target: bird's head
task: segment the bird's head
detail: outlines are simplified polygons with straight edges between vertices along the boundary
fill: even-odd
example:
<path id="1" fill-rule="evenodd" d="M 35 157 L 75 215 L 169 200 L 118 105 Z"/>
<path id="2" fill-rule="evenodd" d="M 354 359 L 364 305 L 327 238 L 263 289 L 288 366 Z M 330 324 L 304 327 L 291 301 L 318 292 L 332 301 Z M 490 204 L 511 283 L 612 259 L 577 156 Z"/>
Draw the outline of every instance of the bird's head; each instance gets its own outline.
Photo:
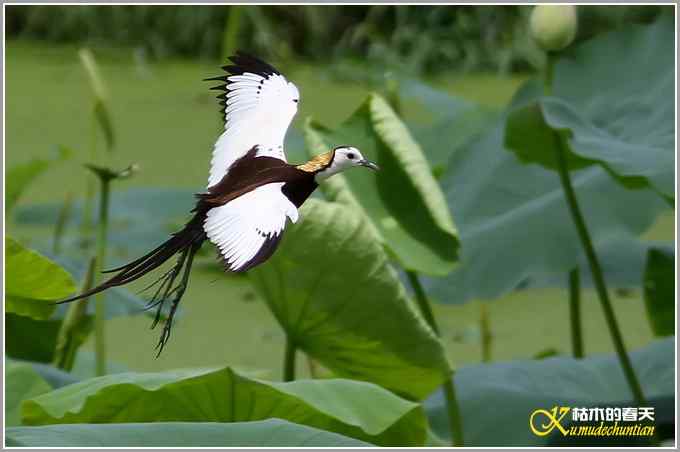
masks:
<path id="1" fill-rule="evenodd" d="M 316 157 L 311 162 L 318 158 L 320 160 L 325 160 L 324 164 L 317 169 L 316 180 L 323 180 L 333 175 L 353 167 L 365 167 L 374 170 L 380 169 L 377 164 L 365 158 L 357 148 L 343 145 L 335 148 L 329 152 Z"/>

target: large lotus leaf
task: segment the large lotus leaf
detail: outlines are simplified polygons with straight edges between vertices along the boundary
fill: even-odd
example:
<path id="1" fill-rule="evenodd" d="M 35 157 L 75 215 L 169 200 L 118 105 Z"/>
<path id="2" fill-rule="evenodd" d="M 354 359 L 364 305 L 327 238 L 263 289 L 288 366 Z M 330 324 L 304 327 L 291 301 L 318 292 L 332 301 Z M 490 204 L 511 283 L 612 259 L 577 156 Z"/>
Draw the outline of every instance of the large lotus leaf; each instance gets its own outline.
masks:
<path id="1" fill-rule="evenodd" d="M 26 360 L 16 362 L 26 362 L 32 366 L 34 370 L 54 388 L 60 388 L 88 378 L 92 378 L 96 375 L 95 366 L 95 354 L 92 350 L 79 350 L 72 370 L 67 372 L 52 365 L 41 362 L 30 361 Z M 111 374 L 127 372 L 129 369 L 120 363 L 108 361 L 107 364 L 107 374 Z"/>
<path id="2" fill-rule="evenodd" d="M 621 235 L 604 239 L 598 244 L 597 251 L 599 260 L 607 283 L 610 288 L 641 288 L 648 252 L 653 249 L 666 246 L 671 247 L 672 243 L 644 241 L 636 237 Z M 568 275 L 563 273 L 549 273 L 541 274 L 536 271 L 526 283 L 526 287 L 568 287 Z M 585 255 L 581 255 L 578 264 L 580 275 L 580 287 L 594 287 L 588 263 Z"/>
<path id="3" fill-rule="evenodd" d="M 660 336 L 673 335 L 675 331 L 675 285 L 676 277 L 673 247 L 666 248 L 652 248 L 648 251 L 644 276 L 644 298 L 647 311 L 654 333 Z"/>
<path id="4" fill-rule="evenodd" d="M 337 130 L 332 131 L 311 120 L 305 126 L 305 136 L 310 154 L 326 152 L 334 146 L 346 144 L 358 147 L 366 158 L 375 160 L 382 169 L 375 173 L 358 169 L 334 176 L 321 184 L 322 191 L 332 200 L 361 206 L 372 222 L 385 244 L 404 268 L 432 275 L 445 275 L 454 267 L 457 257 L 458 244 L 457 233 L 444 198 L 421 148 L 414 140 L 406 127 L 383 98 L 373 93 Z"/>
<path id="5" fill-rule="evenodd" d="M 47 381 L 52 388 L 58 388 L 78 382 L 79 378 L 71 373 L 62 370 L 50 365 L 38 362 L 28 362 L 38 374 L 46 381 Z M 94 368 L 94 363 L 90 366 Z"/>
<path id="6" fill-rule="evenodd" d="M 496 120 L 497 114 L 489 109 L 464 99 L 452 96 L 445 91 L 434 88 L 416 79 L 406 79 L 399 84 L 399 98 L 414 102 L 421 107 L 416 115 L 408 115 L 409 127 L 426 156 L 436 175 L 441 175 L 445 170 L 451 155 L 490 125 Z"/>
<path id="7" fill-rule="evenodd" d="M 5 362 L 5 393 L 7 398 L 5 402 L 5 425 L 10 426 L 21 425 L 20 406 L 22 401 L 39 395 L 49 391 L 53 388 L 34 370 L 30 364 L 6 359 Z"/>
<path id="8" fill-rule="evenodd" d="M 6 312 L 10 312 L 40 320 L 49 318 L 56 306 L 51 302 L 66 297 L 75 290 L 75 285 L 70 275 L 63 268 L 36 252 L 24 247 L 13 239 L 5 236 L 5 256 L 6 260 L 5 273 L 6 292 L 5 297 L 5 306 Z"/>
<path id="9" fill-rule="evenodd" d="M 553 97 L 544 98 L 515 112 L 508 120 L 517 126 L 508 128 L 508 142 L 512 143 L 536 136 L 542 128 L 539 118 L 554 129 L 570 131 L 569 143 L 575 168 L 585 163 L 601 163 L 620 177 L 629 178 L 644 178 L 657 190 L 669 197 L 674 197 L 674 181 L 675 163 L 674 156 L 675 132 L 674 95 L 675 74 L 674 25 L 671 17 L 662 16 L 655 24 L 648 26 L 633 26 L 599 36 L 568 51 L 556 63 L 553 87 Z M 536 141 L 534 146 L 510 147 L 527 159 L 554 167 L 554 162 L 546 162 L 545 154 L 555 154 L 550 147 L 539 146 Z M 526 121 L 526 117 L 532 110 L 536 121 Z M 534 115 L 539 111 L 541 118 Z"/>
<path id="10" fill-rule="evenodd" d="M 549 102 L 557 99 L 551 98 L 535 100 L 526 105 L 515 107 L 508 115 L 505 130 L 505 146 L 517 154 L 521 161 L 529 163 L 537 163 L 552 169 L 557 169 L 557 152 L 561 137 L 556 136 L 555 131 L 545 121 L 542 109 L 543 102 Z M 566 156 L 569 169 L 580 169 L 588 166 L 594 162 L 583 158 L 567 151 Z"/>
<path id="11" fill-rule="evenodd" d="M 525 360 L 478 365 L 459 368 L 455 374 L 455 382 L 464 423 L 464 435 L 466 446 L 542 446 L 555 435 L 560 435 L 556 428 L 552 435 L 538 437 L 532 433 L 528 425 L 530 415 L 534 410 L 541 409 L 549 410 L 555 406 L 579 407 L 592 406 L 604 407 L 622 403 L 626 406 L 636 406 L 618 360 L 615 355 L 603 355 L 578 359 L 559 357 L 537 360 Z M 674 351 L 674 340 L 670 338 L 657 341 L 643 349 L 631 352 L 630 356 L 648 402 L 652 406 L 668 397 L 672 399 L 675 392 Z M 426 410 L 435 433 L 443 437 L 449 437 L 443 393 L 439 391 L 426 400 Z"/>
<path id="12" fill-rule="evenodd" d="M 508 292 L 533 275 L 564 275 L 577 264 L 583 252 L 564 197 L 558 174 L 539 165 L 522 164 L 514 153 L 504 150 L 504 119 L 488 133 L 454 154 L 441 183 L 458 224 L 462 246 L 461 265 L 447 277 L 426 281 L 431 296 L 442 302 L 461 303 L 471 299 L 494 299 Z M 572 183 L 596 248 L 616 237 L 634 237 L 646 230 L 668 205 L 650 189 L 627 190 L 600 166 L 595 165 L 571 172 Z M 522 104 L 540 95 L 540 85 L 532 80 L 520 90 L 512 105 Z"/>
<path id="13" fill-rule="evenodd" d="M 422 319 L 408 297 L 365 215 L 356 209 L 342 204 L 309 199 L 301 210 L 302 219 L 288 231 L 279 250 L 267 263 L 249 272 L 250 277 L 290 339 L 300 348 L 339 376 L 370 381 L 411 398 L 422 399 L 444 381 L 450 369 L 442 344 Z"/>
<path id="14" fill-rule="evenodd" d="M 184 421 L 189 422 L 241 422 L 278 418 L 338 433 L 380 445 L 421 445 L 425 438 L 425 421 L 423 411 L 418 404 L 405 400 L 376 385 L 348 380 L 303 380 L 287 383 L 276 383 L 244 377 L 229 368 L 218 370 L 180 370 L 161 373 L 124 373 L 95 378 L 61 388 L 28 401 L 23 405 L 22 420 L 25 425 L 41 425 L 57 423 L 119 423 Z"/>
<path id="15" fill-rule="evenodd" d="M 232 447 L 368 447 L 370 444 L 348 437 L 278 419 L 268 419 L 264 421 L 224 423 L 202 422 L 173 422 L 110 424 L 82 424 L 56 425 L 37 427 L 19 427 L 9 428 L 6 432 L 7 445 L 11 447 L 149 447 L 213 447 L 217 448 Z"/>

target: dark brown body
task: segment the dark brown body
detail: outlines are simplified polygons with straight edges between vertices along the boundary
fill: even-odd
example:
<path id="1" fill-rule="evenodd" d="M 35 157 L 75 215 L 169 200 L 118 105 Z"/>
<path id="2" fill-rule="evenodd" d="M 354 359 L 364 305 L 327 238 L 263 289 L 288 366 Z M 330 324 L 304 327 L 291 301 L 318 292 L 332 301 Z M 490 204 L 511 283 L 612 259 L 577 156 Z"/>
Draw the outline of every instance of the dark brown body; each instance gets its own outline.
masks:
<path id="1" fill-rule="evenodd" d="M 199 202 L 209 208 L 223 205 L 234 199 L 259 187 L 271 183 L 283 183 L 282 192 L 298 209 L 317 187 L 314 177 L 315 173 L 305 171 L 276 158 L 264 156 L 256 157 L 257 147 L 254 147 L 244 156 L 235 162 L 219 183 L 209 188 L 207 193 L 198 194 Z"/>

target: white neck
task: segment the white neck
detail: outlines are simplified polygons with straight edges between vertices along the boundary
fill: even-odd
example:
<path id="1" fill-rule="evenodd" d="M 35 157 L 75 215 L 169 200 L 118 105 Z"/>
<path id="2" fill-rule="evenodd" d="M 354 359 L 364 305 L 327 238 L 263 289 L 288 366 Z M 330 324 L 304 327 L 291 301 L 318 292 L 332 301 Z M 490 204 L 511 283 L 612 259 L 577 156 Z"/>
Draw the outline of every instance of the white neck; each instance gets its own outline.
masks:
<path id="1" fill-rule="evenodd" d="M 330 167 L 316 173 L 315 178 L 315 182 L 320 182 L 334 175 L 339 173 L 344 170 L 346 166 L 333 163 Z"/>

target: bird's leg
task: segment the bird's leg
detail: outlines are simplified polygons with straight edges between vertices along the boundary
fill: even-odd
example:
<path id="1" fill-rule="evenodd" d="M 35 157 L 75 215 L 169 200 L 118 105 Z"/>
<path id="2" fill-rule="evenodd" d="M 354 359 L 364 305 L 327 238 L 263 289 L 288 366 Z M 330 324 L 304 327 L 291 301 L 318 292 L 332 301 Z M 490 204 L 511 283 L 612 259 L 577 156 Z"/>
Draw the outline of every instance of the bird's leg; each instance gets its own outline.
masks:
<path id="1" fill-rule="evenodd" d="M 158 350 L 156 357 L 158 357 L 162 351 L 165 345 L 169 339 L 172 326 L 173 319 L 182 296 L 187 287 L 182 283 L 171 292 L 177 294 L 173 299 L 168 317 L 165 319 L 162 332 L 158 343 L 156 347 Z"/>
<path id="2" fill-rule="evenodd" d="M 156 357 L 158 357 L 169 339 L 175 314 L 181 299 L 185 292 L 187 287 L 194 256 L 200 247 L 200 243 L 192 246 L 183 255 L 182 262 L 184 262 L 184 258 L 188 257 L 184 270 L 181 281 L 178 286 L 171 290 L 168 295 L 174 295 L 168 317 L 165 319 L 162 334 L 156 347 L 158 350 Z"/>
<path id="3" fill-rule="evenodd" d="M 172 273 L 175 271 L 174 265 L 173 268 L 170 269 L 164 273 L 158 278 L 153 282 L 147 286 L 137 292 L 138 296 L 144 293 L 155 286 L 160 282 L 165 279 Z M 150 306 L 148 303 L 145 309 L 145 310 L 149 308 Z"/>
<path id="4" fill-rule="evenodd" d="M 165 276 L 163 282 L 159 287 L 151 300 L 147 306 L 148 310 L 158 305 L 154 319 L 150 329 L 154 329 L 160 320 L 163 306 L 165 302 L 173 292 L 172 287 L 183 266 L 190 249 L 188 248 L 180 254 L 177 262 Z"/>

